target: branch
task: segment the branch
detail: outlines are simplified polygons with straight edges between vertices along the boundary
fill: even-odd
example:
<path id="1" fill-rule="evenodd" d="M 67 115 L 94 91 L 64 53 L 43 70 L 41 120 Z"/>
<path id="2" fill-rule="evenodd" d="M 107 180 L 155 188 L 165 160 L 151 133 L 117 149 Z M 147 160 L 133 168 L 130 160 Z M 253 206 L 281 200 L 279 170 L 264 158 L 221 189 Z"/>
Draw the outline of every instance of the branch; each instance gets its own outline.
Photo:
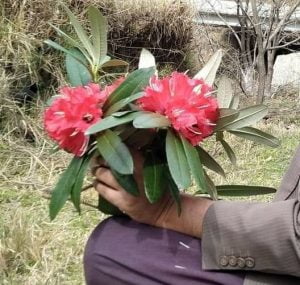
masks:
<path id="1" fill-rule="evenodd" d="M 300 39 L 300 35 L 299 37 L 282 45 L 270 47 L 269 46 L 268 50 L 273 50 L 287 47 L 292 44 L 298 42 Z"/>
<path id="2" fill-rule="evenodd" d="M 300 4 L 300 0 L 298 0 L 294 5 L 290 7 L 290 8 L 283 17 L 274 31 L 271 35 L 269 39 L 271 41 L 281 30 L 286 24 L 287 23 L 294 12 L 298 7 Z"/>
<path id="3" fill-rule="evenodd" d="M 240 39 L 237 33 L 236 32 L 226 21 L 214 7 L 208 0 L 207 2 L 211 7 L 217 15 L 223 22 L 231 31 L 235 37 L 241 49 L 242 49 L 242 44 Z"/>

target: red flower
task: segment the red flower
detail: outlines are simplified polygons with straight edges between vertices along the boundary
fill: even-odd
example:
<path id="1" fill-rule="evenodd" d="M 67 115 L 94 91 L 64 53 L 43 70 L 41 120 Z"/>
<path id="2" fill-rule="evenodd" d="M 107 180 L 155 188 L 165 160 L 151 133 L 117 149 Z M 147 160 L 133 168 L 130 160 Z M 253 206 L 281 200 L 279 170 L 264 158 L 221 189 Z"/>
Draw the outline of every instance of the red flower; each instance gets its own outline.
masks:
<path id="1" fill-rule="evenodd" d="M 150 80 L 150 85 L 145 90 L 144 96 L 138 100 L 138 103 L 143 110 L 147 111 L 156 112 L 166 116 L 170 120 L 172 127 L 180 133 L 194 145 L 198 144 L 206 137 L 210 136 L 213 132 L 214 127 L 219 115 L 219 111 L 217 101 L 211 94 L 212 88 L 202 80 L 191 79 L 186 75 L 182 73 L 174 72 L 171 76 L 161 79 L 154 77 Z"/>
<path id="2" fill-rule="evenodd" d="M 60 96 L 54 101 L 50 107 L 45 110 L 44 119 L 44 123 L 45 129 L 50 137 L 57 142 L 62 149 L 73 153 L 77 156 L 82 156 L 86 150 L 89 142 L 89 137 L 84 134 L 87 129 L 101 119 L 103 114 L 102 109 L 103 105 L 107 98 L 120 84 L 124 80 L 123 78 L 118 80 L 111 85 L 105 87 L 102 91 L 98 84 L 91 83 L 87 86 L 71 87 L 64 87 L 60 89 Z"/>

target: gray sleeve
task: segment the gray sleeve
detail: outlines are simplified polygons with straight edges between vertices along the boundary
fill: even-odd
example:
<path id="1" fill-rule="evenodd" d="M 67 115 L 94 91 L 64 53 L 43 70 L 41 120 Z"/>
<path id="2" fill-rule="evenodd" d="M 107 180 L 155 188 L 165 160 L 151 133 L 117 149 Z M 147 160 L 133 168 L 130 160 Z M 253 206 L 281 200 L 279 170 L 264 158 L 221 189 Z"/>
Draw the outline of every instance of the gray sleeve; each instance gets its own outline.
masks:
<path id="1" fill-rule="evenodd" d="M 217 201 L 209 208 L 204 218 L 202 243 L 203 265 L 203 269 L 208 270 L 249 270 L 270 273 L 291 275 L 300 277 L 300 207 L 298 198 L 271 203 L 257 203 L 237 202 Z"/>

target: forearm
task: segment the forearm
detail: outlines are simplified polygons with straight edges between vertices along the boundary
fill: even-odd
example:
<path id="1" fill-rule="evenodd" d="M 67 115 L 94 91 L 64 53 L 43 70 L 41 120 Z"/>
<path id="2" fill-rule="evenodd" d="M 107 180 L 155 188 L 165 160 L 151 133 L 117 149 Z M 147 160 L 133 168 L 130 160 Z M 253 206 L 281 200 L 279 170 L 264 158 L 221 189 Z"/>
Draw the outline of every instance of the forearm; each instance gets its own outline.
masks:
<path id="1" fill-rule="evenodd" d="M 202 234 L 202 225 L 204 216 L 207 210 L 214 202 L 211 200 L 184 194 L 181 197 L 181 214 L 179 215 L 177 207 L 172 198 L 166 208 L 166 209 L 155 223 L 154 225 L 160 227 L 176 231 L 192 236 L 196 237 L 201 238 Z"/>

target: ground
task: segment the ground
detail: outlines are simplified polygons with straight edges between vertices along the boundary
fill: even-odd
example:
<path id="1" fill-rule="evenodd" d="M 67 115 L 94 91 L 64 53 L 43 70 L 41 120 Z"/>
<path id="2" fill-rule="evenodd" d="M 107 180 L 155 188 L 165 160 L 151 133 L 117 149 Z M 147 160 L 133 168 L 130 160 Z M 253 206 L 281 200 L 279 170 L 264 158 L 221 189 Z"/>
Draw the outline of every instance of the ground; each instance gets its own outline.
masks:
<path id="1" fill-rule="evenodd" d="M 82 254 L 87 238 L 92 230 L 105 216 L 92 207 L 84 205 L 80 217 L 69 203 L 54 221 L 50 222 L 48 215 L 48 201 L 44 192 L 51 189 L 55 181 L 70 159 L 69 155 L 62 152 L 53 153 L 53 146 L 51 142 L 44 140 L 39 141 L 38 146 L 20 139 L 15 139 L 8 134 L 1 137 L 0 146 L 1 181 L 0 186 L 0 276 L 1 284 L 16 285 L 14 284 L 35 285 L 45 284 L 50 285 L 58 284 L 63 285 L 71 284 L 75 285 L 83 284 Z M 281 141 L 280 147 L 274 149 L 262 146 L 229 136 L 227 138 L 237 152 L 239 165 L 233 168 L 224 156 L 221 148 L 215 146 L 212 141 L 205 144 L 218 157 L 227 174 L 227 180 L 215 176 L 215 183 L 220 184 L 229 183 L 259 185 L 278 187 L 282 176 L 300 140 L 300 125 L 296 105 L 297 97 L 287 98 L 274 99 L 266 103 L 271 106 L 273 117 L 261 123 L 258 127 L 279 137 Z M 266 202 L 272 200 L 272 195 L 265 195 L 242 199 Z M 97 204 L 96 195 L 89 192 L 85 194 L 84 203 Z"/>

